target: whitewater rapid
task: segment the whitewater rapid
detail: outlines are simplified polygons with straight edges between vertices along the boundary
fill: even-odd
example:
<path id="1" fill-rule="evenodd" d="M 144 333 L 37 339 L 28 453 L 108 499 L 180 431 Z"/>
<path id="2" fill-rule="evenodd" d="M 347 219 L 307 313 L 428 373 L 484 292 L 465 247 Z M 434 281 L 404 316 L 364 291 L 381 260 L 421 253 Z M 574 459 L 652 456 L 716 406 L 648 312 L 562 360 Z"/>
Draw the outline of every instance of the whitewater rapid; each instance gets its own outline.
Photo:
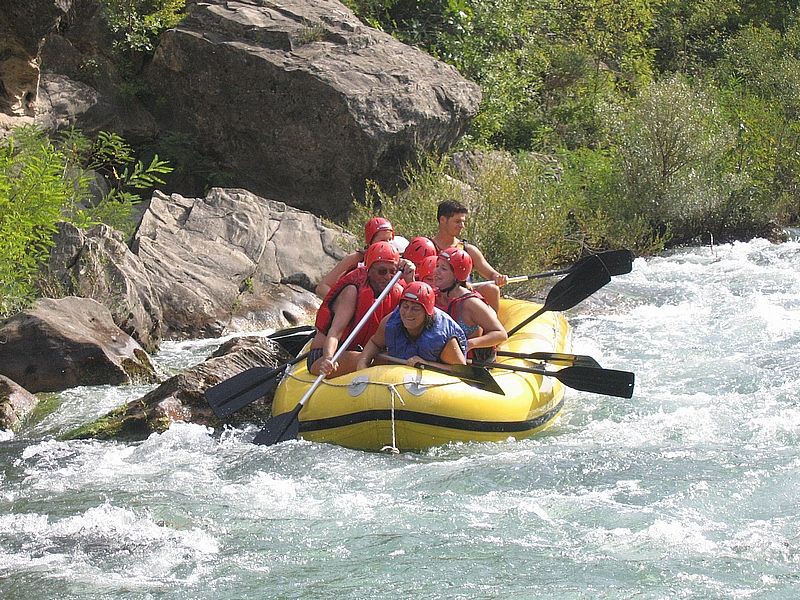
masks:
<path id="1" fill-rule="evenodd" d="M 57 434 L 141 395 L 148 387 L 77 388 L 59 395 L 59 409 L 17 435 L 0 432 L 0 598 L 61 598 L 796 598 L 800 589 L 800 368 L 800 243 L 754 242 L 684 249 L 646 260 L 636 259 L 632 273 L 620 277 L 567 314 L 574 328 L 574 352 L 593 355 L 604 367 L 635 371 L 636 395 L 630 400 L 569 391 L 562 415 L 553 427 L 535 439 L 494 444 L 455 444 L 419 454 L 382 455 L 299 441 L 271 447 L 252 446 L 255 428 L 215 430 L 182 424 L 139 443 L 57 440 Z M 220 340 L 168 343 L 155 360 L 173 372 L 204 359 Z"/>

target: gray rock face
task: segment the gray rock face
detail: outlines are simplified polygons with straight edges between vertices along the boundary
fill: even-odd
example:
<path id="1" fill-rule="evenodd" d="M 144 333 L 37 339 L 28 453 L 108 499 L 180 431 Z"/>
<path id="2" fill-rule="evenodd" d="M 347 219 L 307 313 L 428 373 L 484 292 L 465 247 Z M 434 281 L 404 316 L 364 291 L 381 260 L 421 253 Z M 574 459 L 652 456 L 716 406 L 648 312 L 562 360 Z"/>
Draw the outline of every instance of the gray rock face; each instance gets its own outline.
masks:
<path id="1" fill-rule="evenodd" d="M 249 368 L 264 366 L 274 366 L 291 358 L 278 345 L 265 338 L 253 337 L 240 337 L 225 343 L 207 360 L 169 379 L 147 395 L 115 410 L 94 422 L 68 433 L 66 438 L 125 439 L 143 439 L 153 432 L 163 432 L 174 422 L 188 422 L 217 427 L 221 425 L 203 395 L 206 389 Z M 270 393 L 231 418 L 231 423 L 263 421 L 268 417 L 272 400 Z"/>
<path id="2" fill-rule="evenodd" d="M 244 0 L 240 1 L 214 0 L 188 3 L 189 16 L 176 29 L 163 34 L 147 77 L 161 99 L 160 118 L 162 127 L 186 133 L 228 167 L 238 183 L 260 195 L 280 198 L 293 205 L 336 216 L 346 213 L 354 195 L 363 197 L 366 178 L 388 187 L 401 181 L 403 164 L 420 149 L 445 149 L 458 139 L 480 103 L 480 88 L 462 78 L 453 68 L 360 23 L 351 11 L 335 0 Z"/>
<path id="3" fill-rule="evenodd" d="M 0 430 L 17 430 L 24 419 L 35 407 L 38 402 L 37 398 L 32 394 L 7 377 L 0 375 Z"/>
<path id="4" fill-rule="evenodd" d="M 319 300 L 310 291 L 343 254 L 337 242 L 345 237 L 340 231 L 324 226 L 318 217 L 257 196 L 245 190 L 213 188 L 204 199 L 188 199 L 176 194 L 169 196 L 155 192 L 133 241 L 133 250 L 143 264 L 162 310 L 166 337 L 214 337 L 226 330 L 241 330 L 294 325 L 308 318 L 316 310 Z"/>
<path id="5" fill-rule="evenodd" d="M 109 309 L 116 325 L 140 343 L 145 350 L 152 353 L 158 348 L 162 333 L 162 312 L 146 271 L 141 261 L 129 250 L 121 233 L 101 224 L 87 231 L 83 231 L 70 224 L 60 223 L 47 268 L 48 280 L 56 289 L 43 291 L 59 295 L 71 295 L 94 299 Z"/>
<path id="6" fill-rule="evenodd" d="M 121 384 L 135 380 L 152 382 L 157 381 L 153 367 L 146 353 L 134 340 L 115 325 L 108 309 L 91 299 L 68 297 L 59 299 L 40 299 L 32 308 L 0 323 L 0 373 L 13 380 L 31 392 L 58 391 L 82 385 Z"/>
<path id="7" fill-rule="evenodd" d="M 34 107 L 37 96 L 39 77 L 39 53 L 45 35 L 55 27 L 68 10 L 72 0 L 4 0 L 0 9 L 0 112 L 18 117 L 34 115 Z"/>

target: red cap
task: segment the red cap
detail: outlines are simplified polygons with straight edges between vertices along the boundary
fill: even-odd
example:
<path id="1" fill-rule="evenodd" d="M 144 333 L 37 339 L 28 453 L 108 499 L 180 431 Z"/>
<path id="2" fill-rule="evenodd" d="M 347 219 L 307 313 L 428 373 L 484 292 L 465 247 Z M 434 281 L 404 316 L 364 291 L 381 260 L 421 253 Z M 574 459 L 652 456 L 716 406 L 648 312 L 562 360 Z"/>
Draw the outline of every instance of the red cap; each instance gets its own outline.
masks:
<path id="1" fill-rule="evenodd" d="M 418 263 L 415 273 L 415 279 L 420 281 L 432 274 L 436 267 L 438 260 L 438 256 L 436 255 L 425 257 L 420 263 Z"/>
<path id="2" fill-rule="evenodd" d="M 426 313 L 430 316 L 434 315 L 435 299 L 435 292 L 431 286 L 421 281 L 414 281 L 405 288 L 400 298 L 400 302 L 404 301 L 410 301 L 422 305 Z"/>
<path id="3" fill-rule="evenodd" d="M 439 253 L 439 257 L 447 261 L 452 269 L 455 276 L 456 280 L 462 282 L 467 280 L 471 273 L 473 268 L 473 261 L 469 254 L 464 250 L 457 248 L 451 247 Z"/>
<path id="4" fill-rule="evenodd" d="M 365 245 L 370 246 L 374 237 L 379 231 L 387 230 L 392 232 L 392 239 L 394 236 L 394 230 L 392 224 L 386 219 L 382 217 L 375 217 L 368 220 L 365 225 Z"/>
<path id="5" fill-rule="evenodd" d="M 423 236 L 419 236 L 412 239 L 404 251 L 403 257 L 411 261 L 418 267 L 422 260 L 427 257 L 436 255 L 437 251 L 435 245 L 429 238 Z"/>
<path id="6" fill-rule="evenodd" d="M 371 267 L 373 263 L 380 261 L 391 262 L 397 264 L 399 261 L 399 252 L 388 242 L 378 242 L 371 245 L 367 250 L 364 262 L 367 268 Z"/>

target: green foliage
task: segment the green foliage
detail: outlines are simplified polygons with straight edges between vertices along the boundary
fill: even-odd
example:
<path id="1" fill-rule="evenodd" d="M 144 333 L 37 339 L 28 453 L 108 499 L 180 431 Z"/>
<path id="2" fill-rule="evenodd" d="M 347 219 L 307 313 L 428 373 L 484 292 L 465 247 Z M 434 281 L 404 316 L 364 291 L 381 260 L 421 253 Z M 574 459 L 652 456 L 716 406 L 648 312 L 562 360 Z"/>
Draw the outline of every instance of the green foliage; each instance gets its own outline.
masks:
<path id="1" fill-rule="evenodd" d="M 51 239 L 62 213 L 85 198 L 88 183 L 84 177 L 65 168 L 68 163 L 67 156 L 47 140 L 40 130 L 29 126 L 16 129 L 13 135 L 0 142 L 0 316 L 12 313 L 27 303 L 34 294 L 35 276 L 39 265 L 48 255 L 52 243 Z"/>
<path id="2" fill-rule="evenodd" d="M 639 214 L 647 218 L 657 231 L 669 226 L 675 241 L 685 241 L 708 231 L 719 231 L 722 226 L 722 209 L 732 193 L 743 186 L 743 180 L 725 169 L 727 155 L 733 145 L 733 134 L 713 100 L 677 75 L 655 84 L 633 102 L 631 110 L 622 117 L 618 153 L 618 161 L 620 192 L 630 205 L 630 217 Z"/>
<path id="3" fill-rule="evenodd" d="M 151 53 L 155 46 L 155 41 L 160 33 L 167 29 L 174 27 L 184 17 L 182 13 L 187 0 L 102 0 L 106 10 L 107 21 L 111 30 L 115 35 L 115 47 L 119 50 L 146 53 Z"/>
<path id="4" fill-rule="evenodd" d="M 134 191 L 146 189 L 163 182 L 158 175 L 171 171 L 170 167 L 156 156 L 146 164 L 135 159 L 131 148 L 116 134 L 102 132 L 94 142 L 75 130 L 65 131 L 57 141 L 51 141 L 40 129 L 30 126 L 15 129 L 9 137 L 0 141 L 0 315 L 7 315 L 24 307 L 35 295 L 39 267 L 47 258 L 52 245 L 52 236 L 59 221 L 70 221 L 83 228 L 102 222 L 129 233 L 134 229 L 131 214 L 133 206 L 142 199 Z M 91 170 L 102 174 L 110 188 L 97 202 L 90 200 Z"/>
<path id="5" fill-rule="evenodd" d="M 644 219 L 621 221 L 593 204 L 598 198 L 589 196 L 572 180 L 562 180 L 562 164 L 539 154 L 522 153 L 515 158 L 506 153 L 476 154 L 471 185 L 463 184 L 464 175 L 456 172 L 449 159 L 427 158 L 420 167 L 406 171 L 407 189 L 398 196 L 391 196 L 373 184 L 366 202 L 357 205 L 345 227 L 352 231 L 360 231 L 365 221 L 377 212 L 391 220 L 401 234 L 409 238 L 419 235 L 434 236 L 437 230 L 436 207 L 445 198 L 457 198 L 471 209 L 464 236 L 482 250 L 491 264 L 505 273 L 522 274 L 546 269 L 555 264 L 568 264 L 587 251 L 611 247 L 629 247 L 641 255 L 662 249 L 664 239 L 654 235 Z M 598 156 L 584 159 L 587 166 L 596 157 L 593 168 L 598 168 L 597 180 L 605 180 L 611 162 Z"/>

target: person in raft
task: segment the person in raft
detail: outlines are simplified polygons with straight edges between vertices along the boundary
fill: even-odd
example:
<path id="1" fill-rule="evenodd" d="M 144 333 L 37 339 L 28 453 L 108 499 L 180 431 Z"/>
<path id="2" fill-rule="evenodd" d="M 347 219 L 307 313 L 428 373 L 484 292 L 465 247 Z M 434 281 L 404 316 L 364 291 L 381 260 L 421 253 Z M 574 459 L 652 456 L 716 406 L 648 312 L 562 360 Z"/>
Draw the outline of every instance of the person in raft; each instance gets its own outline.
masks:
<path id="1" fill-rule="evenodd" d="M 408 240 L 400 236 L 395 236 L 393 225 L 387 219 L 380 217 L 374 217 L 365 222 L 364 235 L 365 243 L 364 247 L 349 254 L 340 260 L 328 274 L 324 276 L 314 290 L 317 295 L 324 298 L 334 284 L 343 276 L 357 267 L 364 262 L 367 249 L 373 244 L 379 242 L 390 242 L 399 252 L 403 252 L 408 245 Z"/>
<path id="2" fill-rule="evenodd" d="M 425 283 L 416 281 L 410 284 L 403 290 L 398 307 L 382 320 L 377 330 L 368 342 L 357 363 L 358 369 L 368 368 L 379 352 L 385 351 L 392 357 L 406 360 L 409 367 L 420 363 L 435 364 L 466 364 L 465 356 L 467 344 L 466 336 L 460 327 L 443 311 L 435 307 L 435 293 L 432 287 Z"/>
<path id="3" fill-rule="evenodd" d="M 480 250 L 475 246 L 459 238 L 466 225 L 468 210 L 463 204 L 454 200 L 446 200 L 438 204 L 437 212 L 438 232 L 432 239 L 438 252 L 454 247 L 465 250 L 471 257 L 474 267 L 483 278 L 494 283 L 481 286 L 481 293 L 491 307 L 497 312 L 500 298 L 500 287 L 506 285 L 508 276 L 500 273 L 490 265 Z"/>
<path id="4" fill-rule="evenodd" d="M 438 263 L 438 254 L 426 257 L 418 264 L 415 273 L 416 281 L 422 281 L 435 288 L 434 272 Z"/>
<path id="5" fill-rule="evenodd" d="M 508 340 L 507 332 L 499 321 L 495 312 L 486 302 L 482 295 L 468 288 L 466 281 L 472 271 L 473 263 L 469 254 L 464 249 L 450 248 L 440 253 L 434 273 L 434 283 L 438 290 L 437 304 L 444 309 L 463 330 L 468 338 L 467 349 L 467 358 L 477 362 L 493 362 L 496 357 L 496 346 Z"/>
<path id="6" fill-rule="evenodd" d="M 359 353 L 356 346 L 364 346 L 376 331 L 382 319 L 395 309 L 400 299 L 404 286 L 397 282 L 359 332 L 348 350 L 342 354 L 336 363 L 331 360 L 341 343 L 347 338 L 394 276 L 399 268 L 403 270 L 406 283 L 413 282 L 415 268 L 412 262 L 400 258 L 397 250 L 385 240 L 371 245 L 366 253 L 364 266 L 356 268 L 339 279 L 325 296 L 316 316 L 315 326 L 317 330 L 307 361 L 308 370 L 315 375 L 323 373 L 328 377 L 340 376 L 355 370 Z"/>

